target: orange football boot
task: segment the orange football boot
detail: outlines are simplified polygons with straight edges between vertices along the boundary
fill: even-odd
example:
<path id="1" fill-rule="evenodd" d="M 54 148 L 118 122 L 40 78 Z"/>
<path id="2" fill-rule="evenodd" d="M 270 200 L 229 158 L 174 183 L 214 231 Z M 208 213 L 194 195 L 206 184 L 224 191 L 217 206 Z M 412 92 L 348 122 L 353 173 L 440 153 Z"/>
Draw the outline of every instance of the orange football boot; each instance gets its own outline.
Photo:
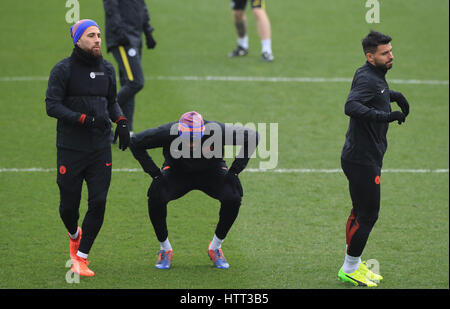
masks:
<path id="1" fill-rule="evenodd" d="M 71 270 L 74 273 L 76 273 L 80 275 L 81 276 L 94 276 L 95 274 L 93 271 L 88 268 L 89 263 L 87 260 L 77 256 L 74 256 L 76 257 L 72 259 L 73 264 Z"/>

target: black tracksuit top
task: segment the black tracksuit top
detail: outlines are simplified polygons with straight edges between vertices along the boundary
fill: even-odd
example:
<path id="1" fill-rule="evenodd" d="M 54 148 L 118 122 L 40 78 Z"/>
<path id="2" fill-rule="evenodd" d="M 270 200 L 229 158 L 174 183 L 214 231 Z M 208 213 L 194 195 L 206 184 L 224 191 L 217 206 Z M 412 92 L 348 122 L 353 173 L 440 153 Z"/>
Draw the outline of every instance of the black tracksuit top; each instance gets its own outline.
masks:
<path id="1" fill-rule="evenodd" d="M 110 124 L 106 129 L 86 128 L 79 122 L 82 114 L 95 117 L 101 116 L 115 121 L 123 114 L 116 100 L 116 80 L 114 68 L 111 63 L 101 58 L 96 60 L 92 58 L 76 46 L 71 56 L 64 59 L 55 65 L 50 74 L 46 94 L 46 110 L 48 115 L 57 119 L 57 147 L 81 151 L 95 151 L 110 146 L 112 133 Z"/>
<path id="2" fill-rule="evenodd" d="M 259 141 L 259 134 L 254 130 L 242 126 L 228 125 L 218 122 L 205 120 L 205 135 L 201 138 L 202 151 L 201 156 L 196 158 L 192 157 L 194 156 L 173 158 L 170 148 L 173 141 L 178 138 L 177 129 L 178 122 L 173 122 L 165 124 L 155 128 L 151 128 L 136 134 L 131 138 L 130 147 L 131 151 L 142 167 L 144 171 L 153 176 L 157 175 L 159 168 L 148 154 L 147 149 L 163 147 L 164 162 L 163 167 L 169 166 L 171 171 L 187 173 L 200 172 L 216 168 L 227 167 L 223 157 L 224 153 L 223 145 L 238 145 L 242 146 L 237 156 L 235 158 L 229 170 L 238 175 L 245 168 L 249 160 L 256 148 Z M 222 147 L 221 156 L 215 157 L 205 157 L 204 154 L 208 155 L 209 150 L 213 151 L 215 147 Z M 214 141 L 215 143 L 209 144 Z"/>
<path id="3" fill-rule="evenodd" d="M 144 0 L 103 0 L 105 15 L 105 37 L 108 51 L 119 45 L 119 40 L 121 36 L 125 36 L 129 41 L 131 46 L 136 47 L 141 47 L 142 43 L 142 34 L 152 33 L 153 29 L 150 24 L 150 16 Z"/>
<path id="4" fill-rule="evenodd" d="M 367 62 L 357 70 L 354 76 L 349 95 L 345 104 L 345 114 L 350 117 L 349 126 L 346 134 L 346 138 L 341 155 L 341 159 L 354 163 L 382 167 L 382 161 L 387 148 L 388 115 L 391 111 L 390 103 L 396 92 L 389 89 L 388 84 L 385 79 L 386 71 L 380 69 Z"/>

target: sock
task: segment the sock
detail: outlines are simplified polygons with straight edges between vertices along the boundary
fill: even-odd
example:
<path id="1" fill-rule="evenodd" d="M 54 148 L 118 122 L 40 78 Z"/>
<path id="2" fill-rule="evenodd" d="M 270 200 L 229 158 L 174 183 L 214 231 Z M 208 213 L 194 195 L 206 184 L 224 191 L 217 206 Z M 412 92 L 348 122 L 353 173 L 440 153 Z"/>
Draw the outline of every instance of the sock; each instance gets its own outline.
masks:
<path id="1" fill-rule="evenodd" d="M 222 247 L 221 246 L 221 245 L 223 241 L 223 239 L 219 239 L 214 233 L 213 239 L 210 245 L 209 249 L 212 250 L 216 250 Z"/>
<path id="2" fill-rule="evenodd" d="M 161 242 L 160 243 L 160 250 L 162 250 L 167 251 L 172 249 L 172 247 L 168 239 L 168 237 L 165 241 Z"/>
<path id="3" fill-rule="evenodd" d="M 360 257 L 356 257 L 350 256 L 347 254 L 346 254 L 343 266 L 342 267 L 343 271 L 348 274 L 352 273 L 353 272 L 357 269 L 358 269 L 361 262 L 361 258 Z"/>
<path id="4" fill-rule="evenodd" d="M 272 54 L 271 43 L 271 39 L 264 39 L 266 40 L 261 40 L 262 49 L 262 53 L 266 52 L 270 54 Z"/>
<path id="5" fill-rule="evenodd" d="M 83 253 L 80 251 L 78 251 L 77 254 L 78 257 L 85 259 L 87 259 L 88 255 L 88 254 Z"/>
<path id="6" fill-rule="evenodd" d="M 78 227 L 77 230 L 75 234 L 68 233 L 70 238 L 73 240 L 74 240 L 78 238 L 79 232 Z"/>
<path id="7" fill-rule="evenodd" d="M 242 38 L 238 38 L 237 41 L 238 45 L 246 49 L 248 49 L 249 45 L 248 41 L 248 37 L 246 34 L 246 36 Z"/>

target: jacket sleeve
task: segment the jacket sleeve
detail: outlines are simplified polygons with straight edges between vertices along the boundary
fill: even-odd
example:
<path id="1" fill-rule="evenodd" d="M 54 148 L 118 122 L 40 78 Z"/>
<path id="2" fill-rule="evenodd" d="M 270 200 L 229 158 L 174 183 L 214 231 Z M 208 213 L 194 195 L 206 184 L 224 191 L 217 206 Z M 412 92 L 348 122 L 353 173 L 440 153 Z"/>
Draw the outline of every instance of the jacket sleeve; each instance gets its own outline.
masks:
<path id="1" fill-rule="evenodd" d="M 375 94 L 375 91 L 372 86 L 367 77 L 363 76 L 356 76 L 353 82 L 352 87 L 345 104 L 345 114 L 353 118 L 359 119 L 367 121 L 383 122 L 387 122 L 388 113 L 380 111 L 368 106 L 368 104 Z"/>
<path id="2" fill-rule="evenodd" d="M 74 124 L 81 123 L 80 119 L 81 113 L 73 111 L 64 105 L 63 102 L 66 96 L 66 89 L 70 72 L 69 66 L 68 62 L 63 60 L 56 65 L 52 70 L 49 77 L 48 83 L 48 87 L 46 93 L 46 111 L 49 116 L 68 123 Z"/>
<path id="3" fill-rule="evenodd" d="M 390 102 L 393 102 L 398 100 L 400 96 L 401 96 L 403 95 L 399 92 L 393 90 L 389 90 L 390 98 Z"/>
<path id="4" fill-rule="evenodd" d="M 169 123 L 156 128 L 151 128 L 136 134 L 131 138 L 130 145 L 130 149 L 132 153 L 135 158 L 139 163 L 145 172 L 149 174 L 153 177 L 159 173 L 159 167 L 155 164 L 153 160 L 148 153 L 147 150 L 150 149 L 162 147 L 168 143 L 172 140 L 170 133 L 170 128 L 173 123 Z"/>
<path id="5" fill-rule="evenodd" d="M 108 19 L 108 25 L 110 26 L 112 33 L 117 34 L 115 35 L 120 35 L 121 31 L 123 31 L 122 28 L 122 23 L 120 11 L 119 6 L 119 0 L 103 0 L 104 7 L 105 13 L 105 19 Z"/>
<path id="6" fill-rule="evenodd" d="M 222 134 L 225 142 L 224 144 L 227 145 L 241 146 L 239 153 L 236 156 L 229 169 L 229 171 L 233 173 L 238 174 L 244 170 L 248 163 L 248 162 L 255 151 L 257 146 L 259 142 L 259 136 L 258 132 L 252 129 L 243 126 L 231 125 L 224 125 Z"/>
<path id="7" fill-rule="evenodd" d="M 144 0 L 142 0 L 143 4 L 143 11 L 144 15 L 143 26 L 143 32 L 147 35 L 153 32 L 154 29 L 153 28 L 150 23 L 150 16 L 146 5 Z"/>

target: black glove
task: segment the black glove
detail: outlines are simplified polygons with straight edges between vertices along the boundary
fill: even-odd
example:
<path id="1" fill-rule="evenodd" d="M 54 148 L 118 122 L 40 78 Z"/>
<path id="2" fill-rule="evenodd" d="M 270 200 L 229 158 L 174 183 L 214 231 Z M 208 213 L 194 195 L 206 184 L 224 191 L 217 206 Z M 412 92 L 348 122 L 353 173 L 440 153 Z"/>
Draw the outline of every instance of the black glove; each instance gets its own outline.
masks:
<path id="1" fill-rule="evenodd" d="M 405 116 L 406 117 L 408 116 L 409 112 L 409 104 L 405 97 L 404 97 L 402 93 L 398 92 L 397 92 L 395 97 L 394 100 L 400 108 Z"/>
<path id="2" fill-rule="evenodd" d="M 228 171 L 224 176 L 224 184 L 226 184 L 230 185 L 233 191 L 233 193 L 239 193 L 239 194 L 242 198 L 243 194 L 243 191 L 242 186 L 239 179 L 237 174 L 231 171 Z"/>
<path id="3" fill-rule="evenodd" d="M 405 116 L 402 112 L 398 111 L 394 111 L 394 112 L 389 113 L 388 118 L 388 122 L 398 121 L 399 126 L 401 123 L 405 122 Z"/>
<path id="4" fill-rule="evenodd" d="M 86 116 L 83 122 L 84 127 L 89 128 L 93 128 L 104 129 L 108 128 L 110 121 L 104 117 L 103 116 L 95 117 L 87 115 Z"/>
<path id="5" fill-rule="evenodd" d="M 117 44 L 120 46 L 126 46 L 130 44 L 129 38 L 127 37 L 126 33 L 122 30 L 120 30 L 117 34 Z"/>
<path id="6" fill-rule="evenodd" d="M 156 42 L 153 37 L 152 32 L 146 34 L 146 44 L 148 49 L 154 49 L 157 43 Z"/>
<path id="7" fill-rule="evenodd" d="M 119 149 L 123 150 L 123 151 L 129 146 L 130 140 L 130 133 L 128 127 L 128 120 L 124 119 L 122 119 L 117 122 L 113 143 L 115 143 L 117 139 L 118 136 L 119 138 Z"/>

